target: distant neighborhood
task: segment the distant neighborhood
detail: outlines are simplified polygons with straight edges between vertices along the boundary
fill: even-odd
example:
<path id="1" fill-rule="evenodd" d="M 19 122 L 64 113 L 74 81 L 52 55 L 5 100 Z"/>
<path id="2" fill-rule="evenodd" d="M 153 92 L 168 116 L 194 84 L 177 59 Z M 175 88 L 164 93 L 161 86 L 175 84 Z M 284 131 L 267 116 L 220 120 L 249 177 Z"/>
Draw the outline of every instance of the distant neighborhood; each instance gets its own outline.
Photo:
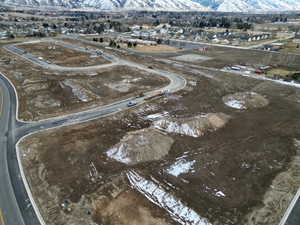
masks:
<path id="1" fill-rule="evenodd" d="M 189 12 L 184 13 L 168 12 L 147 12 L 131 11 L 119 13 L 110 12 L 84 13 L 76 12 L 78 13 L 59 11 L 29 11 L 33 16 L 22 17 L 18 17 L 18 13 L 23 13 L 20 10 L 15 12 L 2 9 L 0 13 L 0 39 L 7 39 L 27 37 L 49 37 L 61 34 L 100 34 L 104 37 L 118 37 L 120 33 L 124 37 L 151 41 L 177 39 L 228 45 L 243 46 L 284 38 L 299 38 L 300 34 L 300 23 L 295 15 L 290 16 L 286 15 L 245 15 L 241 14 L 227 15 L 226 13 L 216 16 L 207 12 L 203 13 Z M 265 45 L 262 49 L 275 51 L 281 48 L 277 45 Z"/>

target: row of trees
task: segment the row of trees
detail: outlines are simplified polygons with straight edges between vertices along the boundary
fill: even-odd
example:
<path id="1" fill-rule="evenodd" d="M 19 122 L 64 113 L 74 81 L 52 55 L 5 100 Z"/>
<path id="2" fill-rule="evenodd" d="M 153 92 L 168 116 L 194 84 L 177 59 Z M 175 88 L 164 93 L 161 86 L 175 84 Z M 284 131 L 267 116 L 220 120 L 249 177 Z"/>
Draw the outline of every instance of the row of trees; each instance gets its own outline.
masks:
<path id="1" fill-rule="evenodd" d="M 119 48 L 121 47 L 119 43 L 114 40 L 111 39 L 109 42 L 109 46 L 115 48 Z M 127 42 L 127 47 L 130 48 L 137 47 L 138 43 L 136 42 Z M 94 43 L 95 42 L 98 42 L 103 43 L 104 41 L 105 40 L 101 37 L 99 38 L 93 38 Z"/>

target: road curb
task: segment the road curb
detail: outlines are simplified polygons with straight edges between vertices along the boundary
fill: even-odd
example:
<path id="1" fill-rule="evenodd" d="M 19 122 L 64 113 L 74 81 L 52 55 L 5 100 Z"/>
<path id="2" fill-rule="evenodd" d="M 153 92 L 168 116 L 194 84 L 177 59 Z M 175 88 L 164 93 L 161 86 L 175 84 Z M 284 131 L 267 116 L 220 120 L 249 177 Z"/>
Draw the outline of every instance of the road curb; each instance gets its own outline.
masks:
<path id="1" fill-rule="evenodd" d="M 291 202 L 290 202 L 289 206 L 285 212 L 285 213 L 279 224 L 280 225 L 285 225 L 286 221 L 288 220 L 289 216 L 291 213 L 296 203 L 300 196 L 300 187 L 297 192 Z"/>

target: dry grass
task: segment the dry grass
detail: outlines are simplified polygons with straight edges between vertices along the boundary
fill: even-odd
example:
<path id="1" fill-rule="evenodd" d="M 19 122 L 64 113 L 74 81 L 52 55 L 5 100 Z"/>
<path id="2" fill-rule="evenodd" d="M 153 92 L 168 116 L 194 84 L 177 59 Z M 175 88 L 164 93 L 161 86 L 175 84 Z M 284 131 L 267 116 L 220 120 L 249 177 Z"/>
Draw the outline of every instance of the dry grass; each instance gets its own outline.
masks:
<path id="1" fill-rule="evenodd" d="M 133 49 L 138 51 L 145 52 L 154 53 L 159 52 L 157 53 L 162 52 L 177 51 L 181 49 L 178 48 L 166 45 L 147 46 L 145 45 L 139 45 Z"/>
<path id="2" fill-rule="evenodd" d="M 268 71 L 267 76 L 276 77 L 286 77 L 292 74 L 293 74 L 293 72 L 282 68 L 273 68 L 275 69 L 270 69 L 272 70 Z"/>
<path id="3" fill-rule="evenodd" d="M 62 66 L 91 66 L 105 64 L 109 62 L 103 58 L 99 56 L 92 58 L 90 53 L 78 51 L 48 42 L 39 42 L 41 43 L 27 44 L 22 44 L 17 47 L 20 48 L 32 54 L 37 57 L 41 57 L 43 58 L 51 63 Z"/>
<path id="4" fill-rule="evenodd" d="M 298 189 L 300 184 L 300 174 L 299 170 L 300 166 L 300 141 L 295 139 L 295 146 L 297 146 L 297 154 L 292 161 L 289 166 L 288 170 L 277 175 L 273 181 L 269 189 L 264 196 L 263 205 L 262 207 L 258 208 L 248 215 L 247 220 L 244 225 L 268 225 L 279 224 L 280 221 Z"/>
<path id="5" fill-rule="evenodd" d="M 5 224 L 4 220 L 2 211 L 0 208 L 0 225 L 5 225 Z"/>
<path id="6" fill-rule="evenodd" d="M 300 44 L 298 43 L 288 42 L 284 45 L 283 49 L 280 50 L 280 52 L 287 53 L 293 53 L 300 54 L 300 48 L 297 48 L 298 44 L 300 47 Z"/>

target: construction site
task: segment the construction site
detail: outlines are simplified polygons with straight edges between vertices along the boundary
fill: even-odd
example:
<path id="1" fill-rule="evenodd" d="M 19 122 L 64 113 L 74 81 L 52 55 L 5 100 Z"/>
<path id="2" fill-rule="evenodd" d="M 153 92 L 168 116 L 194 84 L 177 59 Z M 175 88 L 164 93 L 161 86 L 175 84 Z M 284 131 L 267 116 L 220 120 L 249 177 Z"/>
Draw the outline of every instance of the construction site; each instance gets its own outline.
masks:
<path id="1" fill-rule="evenodd" d="M 93 120 L 87 120 L 81 123 L 41 130 L 21 139 L 18 148 L 24 172 L 35 202 L 46 225 L 80 224 L 93 225 L 159 225 L 171 224 L 202 225 L 270 225 L 279 224 L 300 185 L 300 130 L 299 111 L 300 91 L 298 83 L 278 82 L 258 75 L 224 69 L 233 65 L 253 64 L 287 66 L 299 72 L 299 56 L 281 55 L 266 52 L 218 47 L 211 47 L 204 51 L 193 49 L 165 52 L 148 50 L 148 55 L 138 51 L 106 47 L 88 40 L 63 37 L 57 40 L 91 50 L 96 50 L 118 60 L 110 62 L 100 55 L 93 57 L 89 54 L 43 42 L 14 45 L 27 53 L 20 55 L 1 49 L 1 70 L 13 83 L 17 91 L 20 105 L 18 115 L 21 120 L 31 121 L 99 109 L 103 106 L 116 104 L 130 98 L 130 102 L 116 113 L 108 114 Z M 76 71 L 62 71 L 43 68 L 25 58 L 30 53 L 44 62 L 64 67 L 105 66 L 101 68 Z M 147 96 L 151 90 L 154 94 Z M 67 58 L 61 56 L 68 54 Z"/>

